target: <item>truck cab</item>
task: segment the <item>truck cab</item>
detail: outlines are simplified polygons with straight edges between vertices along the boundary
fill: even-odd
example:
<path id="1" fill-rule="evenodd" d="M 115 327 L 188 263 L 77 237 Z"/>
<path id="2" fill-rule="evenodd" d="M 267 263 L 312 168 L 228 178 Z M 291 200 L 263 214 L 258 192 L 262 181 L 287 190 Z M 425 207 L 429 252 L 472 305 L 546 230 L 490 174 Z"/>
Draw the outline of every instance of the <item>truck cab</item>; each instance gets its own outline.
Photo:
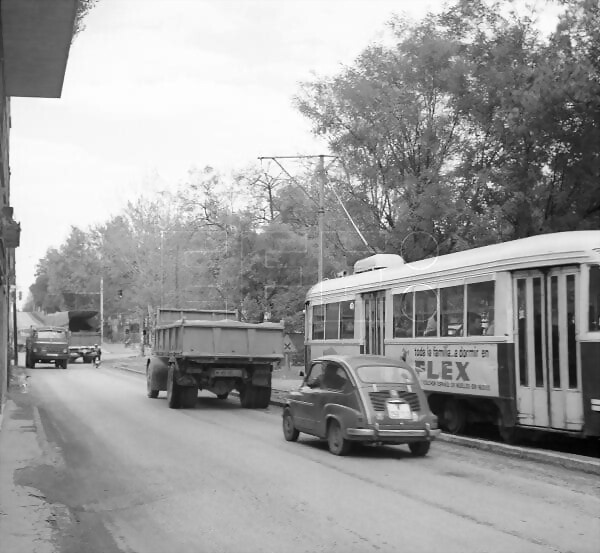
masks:
<path id="1" fill-rule="evenodd" d="M 48 326 L 32 329 L 30 335 L 26 341 L 26 359 L 25 363 L 27 368 L 35 368 L 35 363 L 53 363 L 58 367 L 66 369 L 68 365 L 69 355 L 69 339 L 68 332 L 65 328 Z"/>

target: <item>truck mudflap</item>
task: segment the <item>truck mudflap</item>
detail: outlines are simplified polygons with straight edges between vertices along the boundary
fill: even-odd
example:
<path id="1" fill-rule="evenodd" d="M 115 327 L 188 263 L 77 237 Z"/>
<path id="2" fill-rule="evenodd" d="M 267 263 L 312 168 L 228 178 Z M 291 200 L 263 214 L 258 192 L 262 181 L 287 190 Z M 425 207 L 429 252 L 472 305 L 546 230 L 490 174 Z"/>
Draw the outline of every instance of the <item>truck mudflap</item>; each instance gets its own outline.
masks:
<path id="1" fill-rule="evenodd" d="M 260 368 L 254 370 L 253 374 L 251 379 L 252 385 L 262 387 L 271 387 L 271 372 L 270 368 Z"/>

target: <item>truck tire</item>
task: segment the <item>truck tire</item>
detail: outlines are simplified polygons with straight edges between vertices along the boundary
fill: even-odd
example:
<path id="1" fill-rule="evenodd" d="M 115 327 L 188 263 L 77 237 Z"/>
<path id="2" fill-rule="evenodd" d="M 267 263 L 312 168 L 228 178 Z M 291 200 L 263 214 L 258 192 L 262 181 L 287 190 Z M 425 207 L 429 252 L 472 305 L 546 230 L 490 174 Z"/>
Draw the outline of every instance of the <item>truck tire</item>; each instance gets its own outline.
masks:
<path id="1" fill-rule="evenodd" d="M 179 386 L 180 402 L 180 408 L 194 408 L 197 401 L 198 395 L 198 386 Z"/>
<path id="2" fill-rule="evenodd" d="M 63 369 L 67 369 L 67 364 L 68 364 L 67 360 L 61 360 L 57 362 L 57 367 L 59 367 Z"/>
<path id="3" fill-rule="evenodd" d="M 271 387 L 258 387 L 256 389 L 255 404 L 255 408 L 264 409 L 268 407 L 270 403 L 271 393 Z"/>
<path id="4" fill-rule="evenodd" d="M 26 368 L 31 368 L 30 365 L 30 356 L 28 352 L 26 354 L 25 360 L 25 364 Z"/>
<path id="5" fill-rule="evenodd" d="M 255 404 L 256 388 L 250 384 L 246 384 L 240 391 L 240 402 L 242 407 L 250 409 L 255 408 Z"/>
<path id="6" fill-rule="evenodd" d="M 176 409 L 180 408 L 180 387 L 175 380 L 174 373 L 174 366 L 169 366 L 167 382 L 167 399 L 168 407 L 172 409 Z"/>
<path id="7" fill-rule="evenodd" d="M 155 399 L 158 398 L 159 393 L 159 389 L 153 389 L 152 386 L 152 378 L 151 374 L 150 369 L 148 366 L 146 370 L 147 390 L 147 397 Z"/>

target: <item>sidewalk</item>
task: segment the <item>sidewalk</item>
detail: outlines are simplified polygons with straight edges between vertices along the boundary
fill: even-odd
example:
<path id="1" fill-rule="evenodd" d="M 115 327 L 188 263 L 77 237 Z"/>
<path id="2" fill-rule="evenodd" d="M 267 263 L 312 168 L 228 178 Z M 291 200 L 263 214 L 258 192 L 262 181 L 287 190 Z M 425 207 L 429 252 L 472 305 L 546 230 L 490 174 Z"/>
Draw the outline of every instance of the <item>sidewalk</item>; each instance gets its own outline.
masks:
<path id="1" fill-rule="evenodd" d="M 40 423 L 37 407 L 29 400 L 27 376 L 24 367 L 11 367 L 11 377 L 9 397 L 4 408 L 4 414 L 0 429 L 0 540 L 2 553 L 53 553 L 57 551 L 54 540 L 56 532 L 70 523 L 68 513 L 57 504 L 51 504 L 38 489 L 29 485 L 33 473 L 42 466 L 50 470 L 61 462 L 59 457 L 49 446 Z"/>

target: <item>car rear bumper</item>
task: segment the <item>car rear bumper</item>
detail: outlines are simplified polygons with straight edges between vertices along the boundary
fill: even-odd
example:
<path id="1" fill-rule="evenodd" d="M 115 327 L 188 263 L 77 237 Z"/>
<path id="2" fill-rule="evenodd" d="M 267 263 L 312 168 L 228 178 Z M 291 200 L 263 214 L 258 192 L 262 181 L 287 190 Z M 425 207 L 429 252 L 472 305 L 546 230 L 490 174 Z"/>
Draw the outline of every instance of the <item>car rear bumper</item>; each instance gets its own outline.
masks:
<path id="1" fill-rule="evenodd" d="M 406 439 L 406 441 L 412 441 L 415 439 L 422 439 L 433 440 L 439 436 L 442 430 L 438 429 L 426 428 L 419 429 L 398 429 L 390 430 L 367 428 L 351 428 L 347 429 L 347 434 L 348 438 L 353 440 L 376 441 L 386 441 L 397 442 Z"/>

